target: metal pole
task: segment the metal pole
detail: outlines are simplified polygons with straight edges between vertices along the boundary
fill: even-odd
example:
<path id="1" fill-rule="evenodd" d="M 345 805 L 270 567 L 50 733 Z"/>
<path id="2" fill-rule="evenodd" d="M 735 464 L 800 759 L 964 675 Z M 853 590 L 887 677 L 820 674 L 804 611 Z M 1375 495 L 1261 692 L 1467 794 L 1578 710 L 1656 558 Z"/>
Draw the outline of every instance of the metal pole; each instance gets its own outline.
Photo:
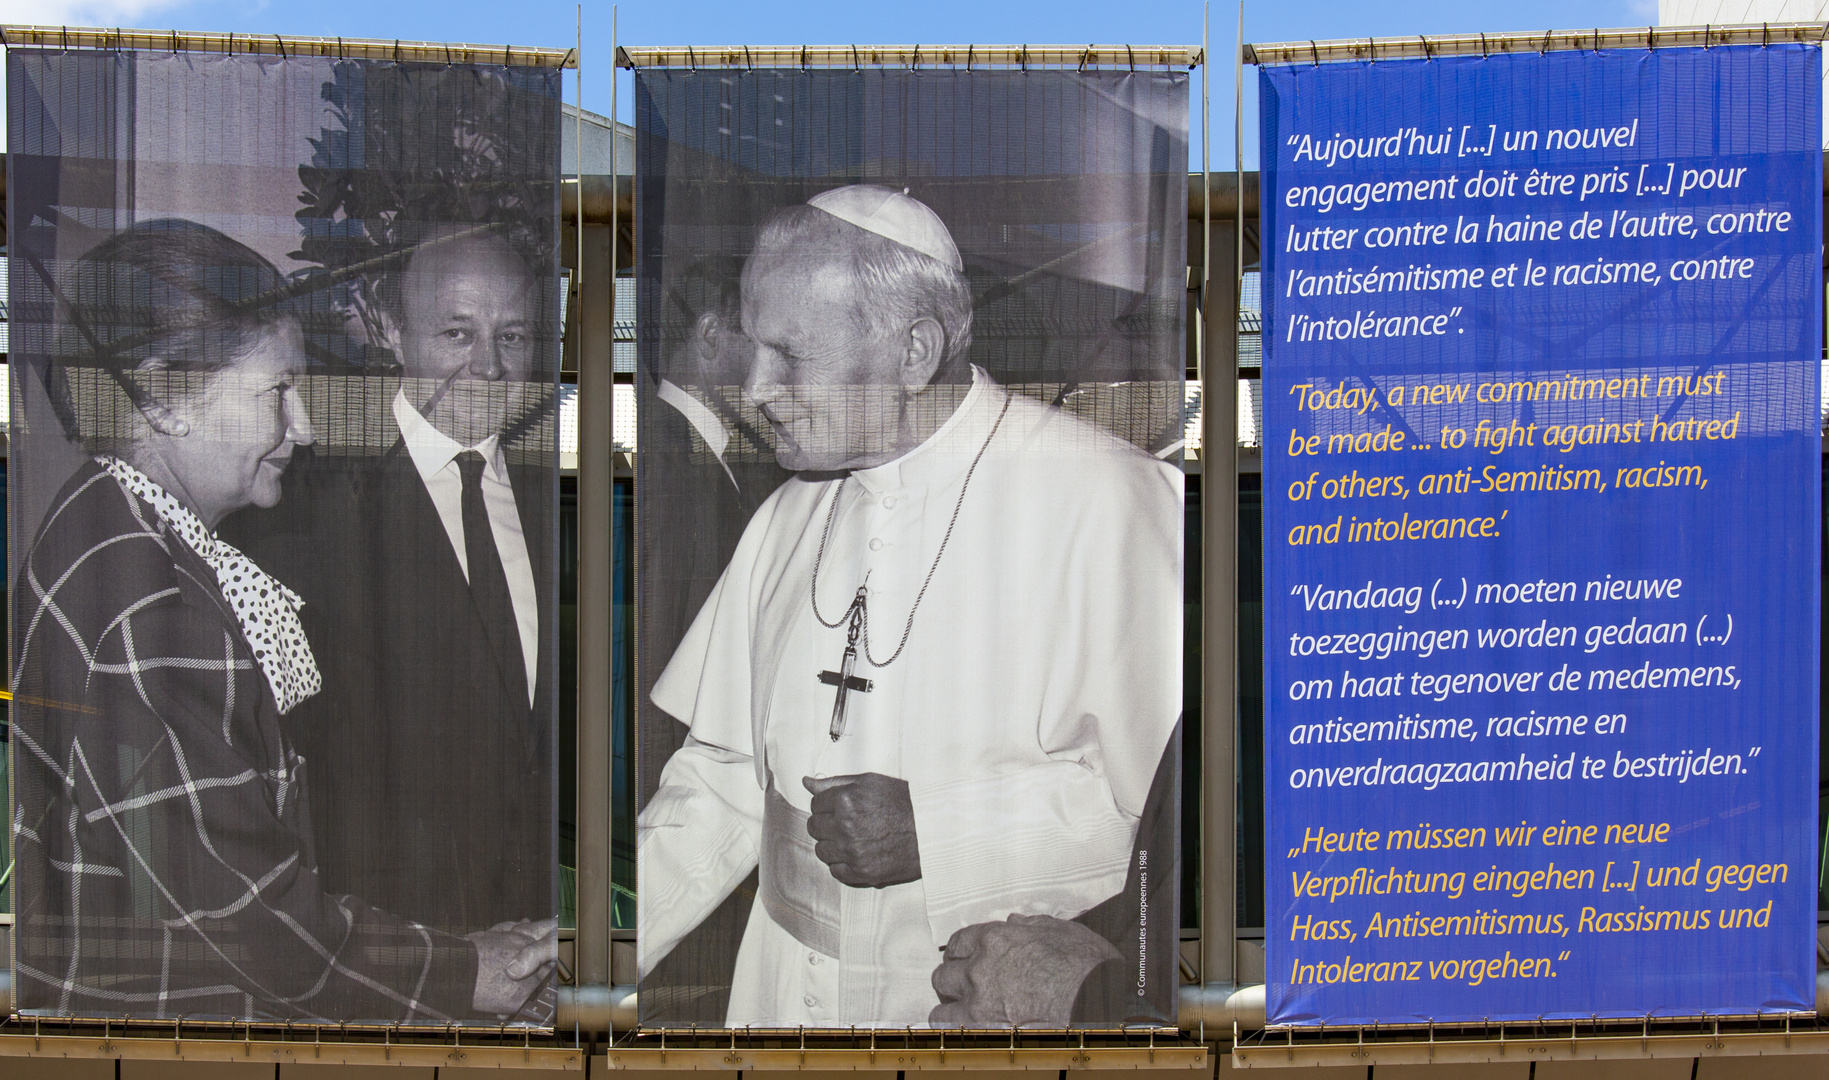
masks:
<path id="1" fill-rule="evenodd" d="M 613 586 L 612 481 L 613 456 L 610 310 L 601 297 L 613 268 L 605 253 L 604 225 L 584 225 L 582 213 L 582 97 L 580 80 L 578 131 L 579 208 L 578 263 L 575 268 L 578 344 L 578 572 L 577 755 L 576 982 L 581 985 L 608 985 L 611 980 L 611 838 Z"/>
<path id="2" fill-rule="evenodd" d="M 575 176 L 577 185 L 575 206 L 576 256 L 574 263 L 573 278 L 575 298 L 582 298 L 582 280 L 584 243 L 583 222 L 584 196 L 582 162 L 583 103 L 582 90 L 582 6 L 580 2 L 576 10 L 577 55 L 578 63 L 575 78 L 576 103 L 574 153 Z"/>
<path id="3" fill-rule="evenodd" d="M 1200 292 L 1203 307 L 1201 320 L 1200 347 L 1197 356 L 1197 376 L 1201 383 L 1203 404 L 1206 398 L 1207 327 L 1205 321 L 1205 299 L 1211 277 L 1211 204 L 1210 143 L 1210 88 L 1211 68 L 1209 51 L 1210 43 L 1210 0 L 1204 5 L 1201 60 L 1202 70 L 1201 135 L 1202 139 L 1202 186 L 1201 193 L 1202 233 L 1202 271 L 1200 281 Z"/>
<path id="4" fill-rule="evenodd" d="M 618 5 L 612 4 L 610 127 L 610 180 L 611 212 L 605 285 L 605 329 L 608 343 L 605 349 L 604 375 L 606 438 L 610 446 L 605 491 L 610 501 L 603 514 L 611 526 L 606 545 L 612 581 L 605 589 L 610 601 L 611 628 L 615 625 L 613 597 L 616 538 L 614 527 L 615 425 L 614 381 L 616 291 L 620 237 L 618 216 L 619 206 L 618 72 L 619 26 Z M 608 809 L 605 818 L 606 840 L 606 865 L 603 925 L 608 957 L 605 982 L 614 981 L 614 888 L 613 857 L 614 783 L 612 753 L 605 756 L 612 767 L 602 774 Z M 612 650 L 606 657 L 606 683 L 614 658 L 614 631 L 610 628 L 603 637 Z M 606 729 L 613 725 L 613 701 L 605 709 Z M 632 665 L 626 676 L 634 680 Z M 605 738 L 613 744 L 613 730 Z"/>
<path id="5" fill-rule="evenodd" d="M 1202 561 L 1201 733 L 1202 781 L 1201 977 L 1206 984 L 1235 982 L 1236 972 L 1236 617 L 1237 486 L 1236 463 L 1237 245 L 1236 224 L 1212 221 L 1210 84 L 1212 69 L 1208 52 L 1203 71 L 1203 323 L 1201 487 Z M 1231 266 L 1214 268 L 1215 245 Z M 1210 4 L 1207 25 L 1203 27 L 1203 50 L 1210 41 Z"/>
<path id="6" fill-rule="evenodd" d="M 1211 252 L 1212 244 L 1210 152 L 1210 0 L 1203 5 L 1201 133 L 1202 148 L 1201 191 L 1202 236 L 1197 374 L 1201 394 L 1202 534 L 1202 613 L 1201 636 L 1202 675 L 1200 756 L 1202 785 L 1198 795 L 1200 811 L 1200 852 L 1199 925 L 1201 930 L 1199 972 L 1202 983 L 1215 980 L 1208 959 L 1209 945 L 1215 933 L 1206 896 L 1216 886 L 1210 868 L 1214 831 L 1210 826 L 1215 795 L 1210 769 L 1212 762 L 1206 746 L 1211 684 L 1206 680 L 1207 616 L 1205 601 L 1209 560 L 1203 559 L 1208 539 L 1205 476 L 1210 449 L 1206 439 L 1206 414 L 1211 408 L 1208 354 L 1211 331 L 1207 316 L 1211 279 Z"/>
<path id="7" fill-rule="evenodd" d="M 1243 138 L 1243 94 L 1244 20 L 1245 0 L 1239 0 L 1237 27 L 1237 48 L 1235 52 L 1235 168 L 1236 217 L 1237 229 L 1235 251 L 1235 297 L 1237 304 L 1236 316 L 1242 316 L 1242 278 L 1244 271 L 1245 234 L 1244 225 L 1245 218 L 1244 173 L 1242 156 Z"/>

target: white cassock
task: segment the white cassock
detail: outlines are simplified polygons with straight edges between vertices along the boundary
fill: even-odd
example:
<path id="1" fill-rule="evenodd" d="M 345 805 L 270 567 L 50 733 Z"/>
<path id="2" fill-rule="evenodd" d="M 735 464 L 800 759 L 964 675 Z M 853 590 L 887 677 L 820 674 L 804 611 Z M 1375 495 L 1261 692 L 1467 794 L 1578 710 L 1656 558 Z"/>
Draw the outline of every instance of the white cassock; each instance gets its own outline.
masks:
<path id="1" fill-rule="evenodd" d="M 1000 386 L 976 368 L 972 390 L 938 433 L 899 460 L 832 480 L 790 479 L 759 508 L 714 590 L 657 682 L 653 702 L 691 727 L 688 743 L 671 758 L 638 821 L 640 969 L 645 975 L 759 864 L 762 881 L 737 958 L 727 1023 L 732 1026 L 924 1025 L 938 1000 L 929 981 L 954 930 L 1018 913 L 1073 918 L 1123 889 L 1141 810 L 1182 706 L 1182 472 L 1106 432 Z M 805 826 L 811 799 L 802 779 L 870 772 L 909 782 L 923 877 L 883 889 L 845 887 L 814 857 Z M 843 618 L 859 585 L 868 582 L 868 653 L 888 662 L 942 542 L 968 471 L 986 447 L 900 657 L 880 668 L 860 657 L 856 673 L 874 688 L 850 695 L 845 736 L 834 743 L 828 732 L 835 692 L 818 674 L 839 669 L 846 637 Z M 814 565 L 835 497 L 838 501 L 819 574 L 819 623 L 811 601 Z"/>

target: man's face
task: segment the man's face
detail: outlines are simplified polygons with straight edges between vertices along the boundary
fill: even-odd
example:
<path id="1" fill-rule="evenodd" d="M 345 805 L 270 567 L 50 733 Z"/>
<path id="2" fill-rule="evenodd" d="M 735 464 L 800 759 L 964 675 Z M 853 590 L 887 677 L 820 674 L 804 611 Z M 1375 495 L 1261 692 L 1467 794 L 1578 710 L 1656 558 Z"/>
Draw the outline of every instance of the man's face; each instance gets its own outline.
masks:
<path id="1" fill-rule="evenodd" d="M 401 312 L 395 338 L 409 400 L 439 429 L 462 445 L 471 446 L 500 431 L 532 396 L 527 382 L 533 370 L 536 317 L 534 279 L 523 261 L 505 241 L 492 236 L 433 244 L 412 257 L 402 278 Z"/>
<path id="2" fill-rule="evenodd" d="M 856 299 L 850 277 L 840 262 L 816 253 L 790 251 L 758 256 L 745 273 L 742 288 L 742 330 L 755 348 L 744 390 L 767 418 L 776 436 L 776 456 L 783 467 L 797 471 L 825 471 L 872 466 L 892 458 L 903 360 L 894 335 L 876 339 L 858 332 L 853 315 Z"/>

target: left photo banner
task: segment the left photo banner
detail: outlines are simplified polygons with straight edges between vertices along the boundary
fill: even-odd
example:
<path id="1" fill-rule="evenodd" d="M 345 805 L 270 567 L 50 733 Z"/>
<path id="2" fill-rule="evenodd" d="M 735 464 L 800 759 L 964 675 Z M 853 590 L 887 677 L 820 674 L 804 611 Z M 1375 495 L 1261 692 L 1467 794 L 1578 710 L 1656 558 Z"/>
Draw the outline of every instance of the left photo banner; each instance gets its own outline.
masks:
<path id="1" fill-rule="evenodd" d="M 11 728 L 15 1007 L 23 1015 L 551 1026 L 557 961 L 556 759 L 558 646 L 559 72 L 552 68 L 142 51 L 10 49 L 7 58 L 10 358 Z"/>

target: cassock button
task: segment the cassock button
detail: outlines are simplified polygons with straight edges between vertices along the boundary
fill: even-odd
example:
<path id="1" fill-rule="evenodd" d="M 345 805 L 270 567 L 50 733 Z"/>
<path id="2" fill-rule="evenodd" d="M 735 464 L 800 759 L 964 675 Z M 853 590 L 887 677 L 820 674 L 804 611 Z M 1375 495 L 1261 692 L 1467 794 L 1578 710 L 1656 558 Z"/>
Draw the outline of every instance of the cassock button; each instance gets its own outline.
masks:
<path id="1" fill-rule="evenodd" d="M 873 551 L 879 551 L 883 546 L 883 541 L 879 538 L 872 538 L 869 542 L 869 548 Z"/>
<path id="2" fill-rule="evenodd" d="M 813 995 L 807 995 L 802 999 L 807 1007 L 812 1008 L 817 1007 L 818 1001 Z"/>
<path id="3" fill-rule="evenodd" d="M 880 503 L 884 509 L 893 509 L 896 504 L 896 500 L 894 496 L 884 496 Z"/>
<path id="4" fill-rule="evenodd" d="M 812 965 L 817 965 L 820 961 L 819 954 L 815 952 L 810 952 L 808 955 L 808 962 Z"/>

